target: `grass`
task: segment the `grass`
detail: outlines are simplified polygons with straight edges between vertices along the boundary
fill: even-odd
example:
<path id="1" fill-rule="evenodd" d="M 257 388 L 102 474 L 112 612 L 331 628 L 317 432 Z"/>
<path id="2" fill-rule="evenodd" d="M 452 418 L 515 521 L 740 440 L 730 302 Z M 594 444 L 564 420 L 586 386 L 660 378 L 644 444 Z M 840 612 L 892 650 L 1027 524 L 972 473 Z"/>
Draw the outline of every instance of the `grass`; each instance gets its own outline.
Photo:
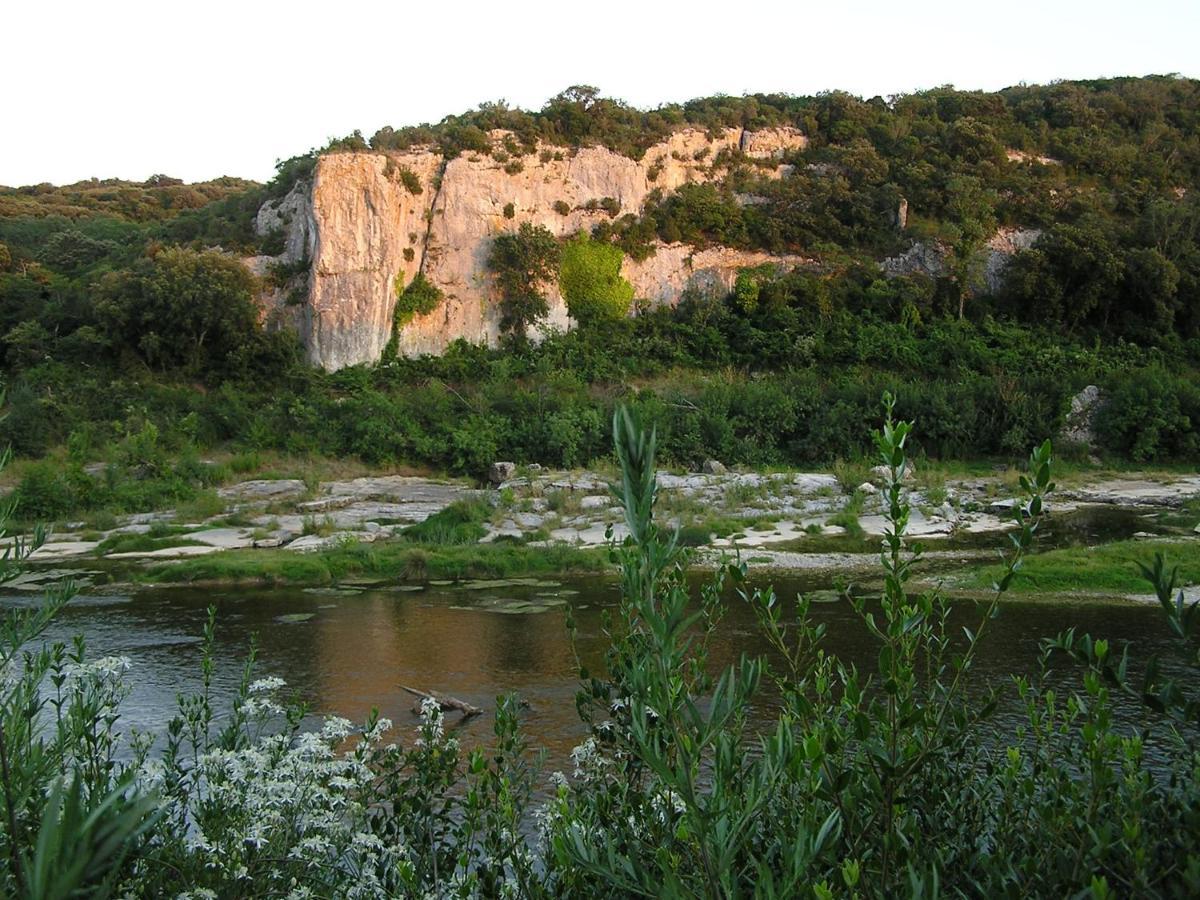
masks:
<path id="1" fill-rule="evenodd" d="M 1200 498 L 1195 498 L 1185 502 L 1180 508 L 1166 511 L 1159 516 L 1157 520 L 1160 525 L 1173 528 L 1178 528 L 1189 531 L 1200 525 Z"/>
<path id="2" fill-rule="evenodd" d="M 1169 566 L 1179 565 L 1180 584 L 1200 584 L 1200 553 L 1195 540 L 1186 539 L 1179 541 L 1149 540 L 1126 540 L 1095 547 L 1077 547 L 1054 550 L 1028 557 L 1010 588 L 1014 593 L 1047 593 L 1081 592 L 1121 594 L 1143 594 L 1151 592 L 1151 588 L 1141 575 L 1137 563 L 1150 564 L 1156 552 L 1162 552 Z M 988 565 L 965 574 L 962 586 L 987 590 L 1002 573 L 1001 566 Z"/>
<path id="3" fill-rule="evenodd" d="M 372 544 L 357 544 L 306 554 L 282 550 L 234 550 L 178 561 L 134 573 L 136 579 L 158 584 L 208 582 L 328 585 L 348 576 L 369 575 L 377 578 L 417 581 L 429 579 L 495 578 L 531 574 L 604 571 L 608 566 L 606 550 L 567 547 L 528 547 L 510 544 L 442 545 L 413 545 L 403 541 Z"/>
<path id="4" fill-rule="evenodd" d="M 561 515 L 576 515 L 581 511 L 583 494 L 575 491 L 560 489 L 553 489 L 546 492 L 545 497 L 550 510 Z"/>
<path id="5" fill-rule="evenodd" d="M 305 516 L 302 521 L 302 535 L 307 536 L 314 535 L 322 537 L 327 537 L 333 534 L 335 527 L 334 521 L 328 514 L 319 519 L 313 516 Z"/>
<path id="6" fill-rule="evenodd" d="M 843 510 L 835 514 L 828 519 L 826 524 L 843 527 L 850 538 L 861 539 L 864 535 L 864 531 L 859 520 L 865 501 L 865 497 L 862 491 L 855 489 Z"/>
<path id="7" fill-rule="evenodd" d="M 218 495 L 215 490 L 208 489 L 200 491 L 191 499 L 180 503 L 175 508 L 175 519 L 180 522 L 198 522 L 223 514 L 226 509 L 226 503 Z"/>
<path id="8" fill-rule="evenodd" d="M 852 494 L 858 490 L 860 486 L 872 480 L 872 474 L 869 465 L 863 461 L 847 461 L 839 459 L 833 463 L 832 471 L 844 493 Z"/>
<path id="9" fill-rule="evenodd" d="M 411 542 L 442 546 L 474 544 L 486 535 L 487 530 L 483 524 L 492 517 L 493 507 L 484 499 L 457 500 L 417 525 L 410 526 L 402 531 L 404 538 Z"/>

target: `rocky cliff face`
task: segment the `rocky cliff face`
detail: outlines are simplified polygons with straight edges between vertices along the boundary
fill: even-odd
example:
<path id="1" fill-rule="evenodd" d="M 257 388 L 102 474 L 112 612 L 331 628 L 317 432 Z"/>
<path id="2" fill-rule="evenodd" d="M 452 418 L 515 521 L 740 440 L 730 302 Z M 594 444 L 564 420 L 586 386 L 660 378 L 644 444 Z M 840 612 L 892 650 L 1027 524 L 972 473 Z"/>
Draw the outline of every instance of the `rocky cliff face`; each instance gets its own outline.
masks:
<path id="1" fill-rule="evenodd" d="M 1001 228 L 989 239 L 982 250 L 982 279 L 987 291 L 994 293 L 1002 287 L 1004 270 L 1017 252 L 1031 248 L 1042 234 L 1041 229 Z M 915 241 L 904 253 L 884 260 L 879 266 L 887 277 L 916 274 L 938 277 L 946 274 L 949 248 L 938 244 Z"/>
<path id="2" fill-rule="evenodd" d="M 806 137 L 790 128 L 752 132 L 732 128 L 715 135 L 695 130 L 680 130 L 635 161 L 602 148 L 567 149 L 547 146 L 525 156 L 467 154 L 446 162 L 436 151 L 331 154 L 318 159 L 312 180 L 260 211 L 257 224 L 261 234 L 282 226 L 287 238 L 283 256 L 249 261 L 261 273 L 278 264 L 310 260 L 309 274 L 263 296 L 264 315 L 297 327 L 312 363 L 329 369 L 378 360 L 391 335 L 397 288 L 421 272 L 444 293 L 444 300 L 432 313 L 417 316 L 400 331 L 397 350 L 404 355 L 441 352 L 455 339 L 492 343 L 498 339 L 499 309 L 486 262 L 492 237 L 530 221 L 561 237 L 589 228 L 613 214 L 638 213 L 652 190 L 668 191 L 724 173 L 713 161 L 725 151 L 739 151 L 770 175 L 781 175 L 778 160 L 786 151 L 805 147 Z M 684 245 L 663 245 L 647 261 L 625 261 L 624 272 L 639 297 L 654 303 L 675 303 L 687 288 L 729 288 L 739 268 L 771 261 L 793 266 L 805 260 L 720 248 L 697 251 Z M 548 329 L 570 326 L 562 299 L 552 293 Z M 492 135 L 498 148 L 505 135 Z"/>

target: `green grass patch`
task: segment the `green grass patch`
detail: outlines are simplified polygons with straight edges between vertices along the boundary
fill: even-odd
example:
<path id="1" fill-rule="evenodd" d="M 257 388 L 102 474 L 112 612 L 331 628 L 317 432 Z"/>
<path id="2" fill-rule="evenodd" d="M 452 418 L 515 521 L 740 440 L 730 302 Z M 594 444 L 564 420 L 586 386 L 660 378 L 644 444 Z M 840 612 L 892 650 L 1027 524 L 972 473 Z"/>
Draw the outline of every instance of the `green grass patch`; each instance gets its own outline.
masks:
<path id="1" fill-rule="evenodd" d="M 1095 547 L 1075 547 L 1049 551 L 1027 557 L 1010 589 L 1015 593 L 1062 592 L 1076 591 L 1113 594 L 1150 593 L 1152 588 L 1141 575 L 1137 563 L 1150 564 L 1156 552 L 1162 552 L 1169 566 L 1179 565 L 1180 584 L 1200 583 L 1200 542 L 1187 541 L 1127 540 Z M 987 590 L 1003 573 L 999 565 L 990 565 L 968 572 L 962 585 Z"/>
<path id="2" fill-rule="evenodd" d="M 404 541 L 386 543 L 354 544 L 309 554 L 278 550 L 234 550 L 178 561 L 135 573 L 135 578 L 148 583 L 239 582 L 328 585 L 350 576 L 370 576 L 385 579 L 424 581 L 430 579 L 494 578 L 531 574 L 602 571 L 609 566 L 605 550 L 567 547 L 530 547 L 507 544 L 414 546 Z"/>
<path id="3" fill-rule="evenodd" d="M 863 539 L 864 531 L 859 521 L 859 516 L 863 509 L 865 498 L 861 490 L 854 490 L 843 510 L 833 515 L 827 520 L 826 524 L 844 528 L 848 536 L 855 539 Z"/>
<path id="4" fill-rule="evenodd" d="M 412 542 L 439 546 L 473 544 L 485 536 L 487 531 L 483 523 L 490 519 L 492 512 L 491 504 L 481 499 L 455 501 L 419 524 L 408 527 L 401 532 L 405 539 Z"/>

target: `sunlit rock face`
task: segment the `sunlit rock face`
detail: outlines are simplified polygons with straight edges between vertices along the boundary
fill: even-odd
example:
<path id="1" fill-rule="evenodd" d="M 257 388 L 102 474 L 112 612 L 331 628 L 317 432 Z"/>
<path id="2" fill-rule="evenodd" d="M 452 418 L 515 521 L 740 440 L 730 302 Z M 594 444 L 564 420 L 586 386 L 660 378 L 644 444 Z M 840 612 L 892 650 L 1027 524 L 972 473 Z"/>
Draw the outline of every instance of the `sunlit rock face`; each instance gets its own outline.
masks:
<path id="1" fill-rule="evenodd" d="M 288 196 L 263 206 L 256 224 L 261 234 L 283 228 L 285 248 L 282 257 L 257 257 L 247 262 L 261 274 L 278 264 L 309 260 L 308 276 L 298 275 L 285 287 L 266 289 L 262 298 L 265 319 L 296 328 L 312 363 L 329 370 L 378 360 L 390 339 L 397 291 L 420 271 L 445 297 L 433 312 L 414 316 L 399 333 L 396 348 L 400 355 L 438 354 L 457 339 L 494 345 L 499 337 L 499 301 L 486 265 L 492 239 L 527 222 L 544 227 L 559 237 L 590 229 L 608 217 L 640 212 L 652 190 L 668 192 L 725 174 L 714 162 L 720 155 L 737 152 L 770 177 L 778 177 L 788 168 L 777 162 L 786 152 L 804 148 L 807 139 L 795 129 L 778 128 L 755 132 L 732 128 L 715 134 L 692 129 L 678 131 L 635 160 L 603 148 L 570 149 L 545 145 L 526 155 L 468 153 L 447 161 L 433 149 L 328 154 L 318 159 L 310 182 L 301 182 Z M 674 304 L 686 290 L 729 290 L 739 268 L 770 262 L 795 266 L 805 260 L 718 247 L 701 250 L 676 244 L 659 246 L 653 256 L 641 262 L 626 259 L 623 270 L 639 298 L 654 304 Z M 557 286 L 549 285 L 550 315 L 542 329 L 563 329 L 571 324 Z M 505 132 L 491 134 L 495 148 L 504 146 Z"/>

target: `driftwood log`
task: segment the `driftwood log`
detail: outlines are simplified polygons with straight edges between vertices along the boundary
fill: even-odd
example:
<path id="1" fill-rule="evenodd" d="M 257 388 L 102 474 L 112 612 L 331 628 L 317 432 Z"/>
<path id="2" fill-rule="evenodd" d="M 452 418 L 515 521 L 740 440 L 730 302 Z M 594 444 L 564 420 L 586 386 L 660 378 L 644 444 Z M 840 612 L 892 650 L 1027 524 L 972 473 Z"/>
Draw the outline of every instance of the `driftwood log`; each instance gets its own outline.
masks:
<path id="1" fill-rule="evenodd" d="M 456 698 L 422 691 L 401 684 L 403 690 L 421 699 L 431 699 L 437 702 L 442 711 L 457 711 L 461 713 L 464 719 L 482 714 L 483 710 Z M 421 710 L 421 704 L 419 699 L 413 706 L 413 712 L 419 714 Z"/>

